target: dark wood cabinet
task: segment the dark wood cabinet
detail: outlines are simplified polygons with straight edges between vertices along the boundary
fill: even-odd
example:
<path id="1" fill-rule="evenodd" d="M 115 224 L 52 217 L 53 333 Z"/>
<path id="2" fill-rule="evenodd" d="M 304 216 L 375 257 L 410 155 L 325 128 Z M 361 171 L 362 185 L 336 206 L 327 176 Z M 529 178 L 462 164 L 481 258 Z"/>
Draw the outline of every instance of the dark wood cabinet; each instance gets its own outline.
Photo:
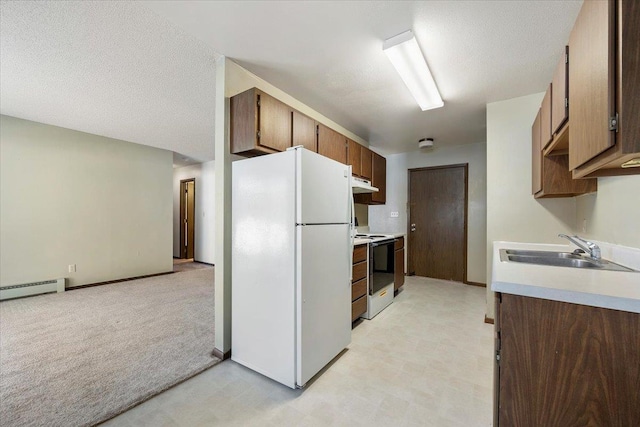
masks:
<path id="1" fill-rule="evenodd" d="M 640 323 L 640 314 L 502 293 L 496 295 L 495 351 L 494 426 L 640 426 Z"/>
<path id="2" fill-rule="evenodd" d="M 302 145 L 305 148 L 315 152 L 317 152 L 317 125 L 316 121 L 295 110 L 292 113 L 292 146 Z"/>
<path id="3" fill-rule="evenodd" d="M 332 159 L 344 164 L 347 164 L 347 140 L 345 136 L 324 125 L 319 123 L 317 126 L 318 128 L 318 138 L 317 143 L 318 149 L 318 153 L 324 156 Z"/>
<path id="4" fill-rule="evenodd" d="M 232 153 L 247 156 L 252 156 L 283 151 L 292 146 L 292 137 L 291 133 L 292 123 L 292 108 L 256 88 L 253 88 L 231 98 L 230 103 L 230 140 Z"/>
<path id="5" fill-rule="evenodd" d="M 405 260 L 404 237 L 399 237 L 395 243 L 394 247 L 395 251 L 394 278 L 394 290 L 396 291 L 404 285 L 405 277 Z"/>
<path id="6" fill-rule="evenodd" d="M 541 109 L 539 109 L 533 124 L 532 127 L 532 194 L 535 195 L 542 190 L 542 164 L 541 129 L 540 122 L 541 124 Z"/>
<path id="7" fill-rule="evenodd" d="M 352 166 L 352 174 L 361 178 L 362 174 L 361 160 L 362 146 L 351 139 L 347 139 L 348 145 L 348 164 Z"/>
<path id="8" fill-rule="evenodd" d="M 377 193 L 359 194 L 353 195 L 356 203 L 371 205 L 384 204 L 386 203 L 386 159 L 382 156 L 372 151 L 371 150 L 372 160 L 371 162 L 372 166 L 372 176 L 371 181 L 373 186 L 379 189 Z"/>
<path id="9" fill-rule="evenodd" d="M 364 179 L 371 180 L 372 178 L 372 151 L 367 147 L 361 146 L 361 175 Z"/>
<path id="10" fill-rule="evenodd" d="M 541 107 L 532 126 L 532 192 L 535 198 L 546 198 L 569 197 L 593 192 L 597 190 L 597 179 L 573 179 L 569 166 L 568 154 L 560 154 L 556 152 L 545 156 L 543 152 L 544 140 L 542 126 L 548 127 L 548 133 L 550 135 L 552 111 Z"/>
<path id="11" fill-rule="evenodd" d="M 367 298 L 366 296 L 368 284 L 368 245 L 366 244 L 354 246 L 353 253 L 352 278 L 352 323 L 367 311 Z"/>
<path id="12" fill-rule="evenodd" d="M 539 114 L 540 114 L 540 145 L 541 149 L 545 147 L 551 140 L 552 135 L 551 128 L 551 120 L 552 114 L 551 105 L 552 89 L 552 85 L 550 84 L 547 89 L 542 101 Z"/>
<path id="13" fill-rule="evenodd" d="M 372 151 L 372 185 L 380 190 L 376 193 L 371 193 L 371 199 L 373 204 L 386 204 L 386 158 Z"/>
<path id="14" fill-rule="evenodd" d="M 551 132 L 554 136 L 559 132 L 561 128 L 567 121 L 569 112 L 568 103 L 568 46 L 565 46 L 565 49 L 553 75 L 551 101 L 551 110 L 552 114 L 551 119 Z"/>
<path id="15" fill-rule="evenodd" d="M 640 160 L 640 61 L 640 1 L 609 0 L 584 2 L 572 30 L 569 42 L 570 61 L 569 72 L 569 98 L 570 116 L 569 139 L 569 164 L 575 178 L 617 175 L 640 174 Z"/>

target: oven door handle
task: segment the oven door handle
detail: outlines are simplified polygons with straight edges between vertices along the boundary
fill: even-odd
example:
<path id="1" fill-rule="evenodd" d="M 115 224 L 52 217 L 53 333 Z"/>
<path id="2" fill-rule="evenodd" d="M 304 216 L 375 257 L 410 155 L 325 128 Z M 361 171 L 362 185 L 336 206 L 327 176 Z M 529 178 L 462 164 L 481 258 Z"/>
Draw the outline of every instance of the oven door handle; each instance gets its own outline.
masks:
<path id="1" fill-rule="evenodd" d="M 389 239 L 391 240 L 387 240 L 375 242 L 370 243 L 372 247 L 375 247 L 390 244 L 394 243 L 399 240 L 397 239 Z"/>

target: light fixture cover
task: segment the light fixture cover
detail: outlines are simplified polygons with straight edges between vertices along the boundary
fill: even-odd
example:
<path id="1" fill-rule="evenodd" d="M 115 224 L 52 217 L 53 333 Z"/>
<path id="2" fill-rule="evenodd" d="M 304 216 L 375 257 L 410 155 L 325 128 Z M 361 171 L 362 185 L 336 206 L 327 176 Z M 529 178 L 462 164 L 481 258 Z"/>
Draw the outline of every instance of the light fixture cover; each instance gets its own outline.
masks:
<path id="1" fill-rule="evenodd" d="M 423 55 L 411 30 L 405 32 L 386 40 L 383 45 L 383 50 L 397 71 L 419 105 L 422 111 L 442 107 L 444 104 L 435 82 L 431 74 Z"/>

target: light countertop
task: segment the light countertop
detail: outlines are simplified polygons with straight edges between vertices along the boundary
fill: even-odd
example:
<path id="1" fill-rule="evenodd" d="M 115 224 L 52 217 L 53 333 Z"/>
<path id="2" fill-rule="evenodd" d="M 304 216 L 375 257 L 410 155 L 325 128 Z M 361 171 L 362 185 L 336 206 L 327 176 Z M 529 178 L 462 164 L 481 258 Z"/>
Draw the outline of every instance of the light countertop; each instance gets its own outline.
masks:
<path id="1" fill-rule="evenodd" d="M 540 298 L 640 313 L 640 272 L 627 272 L 548 266 L 500 261 L 500 249 L 548 250 L 572 252 L 577 247 L 564 245 L 523 243 L 496 241 L 493 246 L 492 280 L 491 287 L 492 291 Z M 597 242 L 601 248 L 603 258 L 640 271 L 640 250 L 638 249 Z"/>

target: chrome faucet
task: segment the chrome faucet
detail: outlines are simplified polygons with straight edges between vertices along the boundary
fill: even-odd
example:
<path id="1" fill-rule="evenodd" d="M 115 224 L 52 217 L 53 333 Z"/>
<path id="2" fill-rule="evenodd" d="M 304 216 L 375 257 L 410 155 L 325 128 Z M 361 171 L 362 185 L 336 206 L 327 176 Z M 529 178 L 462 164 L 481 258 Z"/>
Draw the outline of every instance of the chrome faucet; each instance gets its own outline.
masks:
<path id="1" fill-rule="evenodd" d="M 559 237 L 567 239 L 571 242 L 585 251 L 589 253 L 590 257 L 596 260 L 601 259 L 601 251 L 598 245 L 594 243 L 581 238 L 575 234 L 573 237 L 563 234 L 558 234 L 558 238 Z"/>

